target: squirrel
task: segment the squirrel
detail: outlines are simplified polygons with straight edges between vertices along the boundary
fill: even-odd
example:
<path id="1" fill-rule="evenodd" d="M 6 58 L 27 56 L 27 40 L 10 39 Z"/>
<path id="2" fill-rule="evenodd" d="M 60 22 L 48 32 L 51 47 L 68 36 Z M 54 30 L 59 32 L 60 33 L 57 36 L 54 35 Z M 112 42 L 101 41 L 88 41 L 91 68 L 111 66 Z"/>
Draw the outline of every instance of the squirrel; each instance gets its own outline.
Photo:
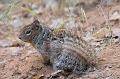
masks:
<path id="1" fill-rule="evenodd" d="M 54 71 L 55 70 L 62 70 L 66 72 L 71 72 L 80 75 L 81 73 L 86 71 L 89 67 L 91 62 L 94 58 L 92 60 L 92 56 L 88 53 L 94 53 L 94 49 L 91 49 L 89 45 L 81 38 L 76 37 L 69 34 L 70 33 L 65 31 L 67 30 L 58 31 L 58 33 L 57 33 L 52 29 L 48 27 L 47 27 L 43 24 L 37 20 L 34 21 L 34 22 L 28 25 L 27 25 L 21 29 L 19 36 L 19 40 L 20 38 L 22 41 L 30 43 L 31 45 L 39 51 L 42 56 L 45 63 L 53 65 L 52 66 Z"/>

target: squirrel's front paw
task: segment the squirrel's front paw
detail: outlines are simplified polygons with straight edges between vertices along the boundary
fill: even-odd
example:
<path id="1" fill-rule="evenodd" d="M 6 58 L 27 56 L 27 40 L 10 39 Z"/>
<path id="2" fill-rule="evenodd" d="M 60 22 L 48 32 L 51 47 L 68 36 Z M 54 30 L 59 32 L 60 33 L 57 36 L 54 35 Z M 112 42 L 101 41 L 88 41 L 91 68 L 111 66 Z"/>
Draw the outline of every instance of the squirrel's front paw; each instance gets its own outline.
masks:
<path id="1" fill-rule="evenodd" d="M 65 72 L 62 70 L 58 70 L 50 74 L 47 78 L 50 79 L 57 78 L 61 76 L 63 76 L 61 75 Z"/>

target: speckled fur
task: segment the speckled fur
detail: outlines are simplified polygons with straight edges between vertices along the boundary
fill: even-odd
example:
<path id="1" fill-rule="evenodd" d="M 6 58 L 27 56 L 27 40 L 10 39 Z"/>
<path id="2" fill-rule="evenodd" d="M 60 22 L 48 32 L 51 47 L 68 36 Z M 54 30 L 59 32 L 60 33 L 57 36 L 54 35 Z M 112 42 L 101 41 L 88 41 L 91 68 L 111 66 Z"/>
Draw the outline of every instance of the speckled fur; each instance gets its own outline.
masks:
<path id="1" fill-rule="evenodd" d="M 42 56 L 44 60 L 44 62 L 48 64 L 48 63 L 52 64 L 53 69 L 56 70 L 63 70 L 68 72 L 72 72 L 76 74 L 80 74 L 86 70 L 89 66 L 89 61 L 88 63 L 89 58 L 88 60 L 83 54 L 82 56 L 82 53 L 86 53 L 87 52 L 83 52 L 85 51 L 78 48 L 82 46 L 81 45 L 79 41 L 74 39 L 74 38 L 68 36 L 63 32 L 59 33 L 59 35 L 54 35 L 52 30 L 49 28 L 44 26 L 37 20 L 36 20 L 31 24 L 26 26 L 22 29 L 20 33 L 19 38 L 24 41 L 27 42 L 31 43 L 33 46 L 34 47 L 39 51 Z M 29 33 L 28 29 L 29 31 L 30 29 L 30 35 Z M 28 34 L 26 34 L 27 32 L 28 30 Z"/>

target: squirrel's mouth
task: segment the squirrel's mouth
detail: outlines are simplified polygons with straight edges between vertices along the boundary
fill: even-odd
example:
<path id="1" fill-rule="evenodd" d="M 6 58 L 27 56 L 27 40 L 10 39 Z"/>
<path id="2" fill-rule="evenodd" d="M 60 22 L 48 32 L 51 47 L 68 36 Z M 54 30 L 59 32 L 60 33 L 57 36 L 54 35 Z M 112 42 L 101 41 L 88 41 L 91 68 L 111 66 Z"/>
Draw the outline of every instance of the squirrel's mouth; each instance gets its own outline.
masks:
<path id="1" fill-rule="evenodd" d="M 26 39 L 21 35 L 19 35 L 18 38 L 23 41 L 26 42 L 28 42 L 28 40 L 24 40 Z"/>
<path id="2" fill-rule="evenodd" d="M 20 34 L 18 37 L 21 41 L 22 39 L 21 35 Z"/>

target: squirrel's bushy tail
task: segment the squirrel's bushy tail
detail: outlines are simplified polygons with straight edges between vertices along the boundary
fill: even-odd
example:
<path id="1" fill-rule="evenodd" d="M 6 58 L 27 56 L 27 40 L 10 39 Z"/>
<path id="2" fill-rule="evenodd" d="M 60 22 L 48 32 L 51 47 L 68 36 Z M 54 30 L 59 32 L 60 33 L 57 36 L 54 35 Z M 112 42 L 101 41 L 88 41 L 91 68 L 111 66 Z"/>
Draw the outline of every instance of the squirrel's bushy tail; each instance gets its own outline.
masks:
<path id="1" fill-rule="evenodd" d="M 77 53 L 79 54 L 77 55 L 81 55 L 79 56 L 87 60 L 88 63 L 94 65 L 92 64 L 96 64 L 98 62 L 97 59 L 97 54 L 96 56 L 97 53 L 93 46 L 91 45 L 86 41 L 79 35 L 75 32 L 80 30 L 75 30 L 77 31 L 73 30 L 66 30 L 65 28 L 61 28 L 56 30 L 58 31 L 58 32 L 54 34 L 56 35 L 58 33 L 60 33 L 57 35 L 60 35 L 64 36 L 64 43 L 62 47 L 76 52 Z"/>

